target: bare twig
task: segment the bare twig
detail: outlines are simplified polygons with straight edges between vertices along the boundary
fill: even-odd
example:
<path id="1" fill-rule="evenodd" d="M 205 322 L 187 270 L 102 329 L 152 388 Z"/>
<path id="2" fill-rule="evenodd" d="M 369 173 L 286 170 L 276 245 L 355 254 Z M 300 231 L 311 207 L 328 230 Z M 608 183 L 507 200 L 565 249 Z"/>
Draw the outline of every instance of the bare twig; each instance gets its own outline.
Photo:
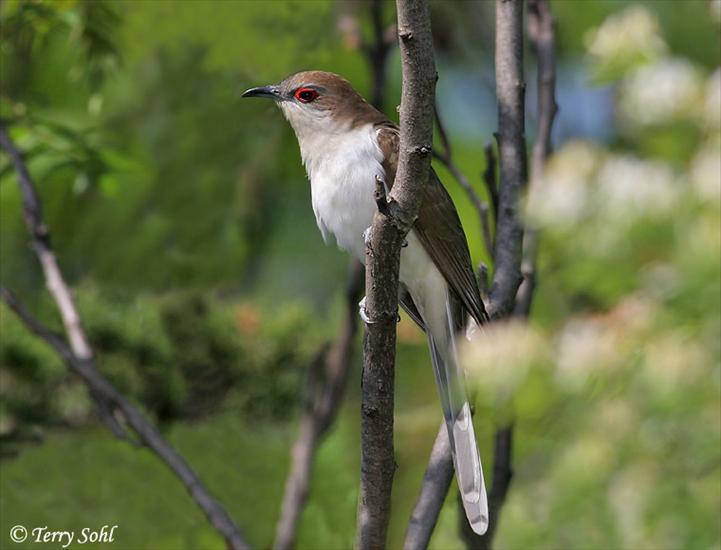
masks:
<path id="1" fill-rule="evenodd" d="M 358 322 L 357 305 L 361 292 L 363 277 L 363 267 L 357 260 L 351 264 L 346 292 L 346 314 L 333 347 L 326 353 L 322 353 L 309 372 L 307 395 L 308 400 L 306 410 L 301 418 L 298 438 L 294 444 L 291 453 L 292 464 L 286 483 L 280 518 L 277 525 L 274 548 L 282 550 L 292 548 L 295 542 L 298 519 L 307 500 L 311 479 L 312 464 L 318 445 L 334 421 L 342 399 L 352 358 L 354 338 Z"/>
<path id="2" fill-rule="evenodd" d="M 389 520 L 392 483 L 395 466 L 393 451 L 393 404 L 396 328 L 398 301 L 398 276 L 401 246 L 419 210 L 423 187 L 427 182 L 431 160 L 433 123 L 432 114 L 436 76 L 433 54 L 429 6 L 427 0 L 398 0 L 396 5 L 402 64 L 403 86 L 400 114 L 401 128 L 398 171 L 389 197 L 397 206 L 393 219 L 377 211 L 367 240 L 366 259 L 366 314 L 373 322 L 367 324 L 364 345 L 364 364 L 362 381 L 361 430 L 361 473 L 356 546 L 361 549 L 384 547 Z"/>
<path id="3" fill-rule="evenodd" d="M 468 550 L 491 550 L 494 537 L 498 526 L 501 510 L 506 498 L 513 475 L 512 466 L 512 444 L 513 426 L 509 425 L 496 431 L 494 442 L 493 480 L 491 490 L 489 494 L 489 529 L 482 537 L 475 534 L 469 526 L 461 507 L 459 511 L 459 532 Z"/>
<path id="4" fill-rule="evenodd" d="M 49 230 L 43 219 L 40 200 L 21 154 L 12 141 L 4 125 L 0 123 L 0 145 L 10 157 L 16 170 L 23 199 L 23 212 L 35 252 L 41 264 L 48 289 L 55 301 L 61 315 L 70 346 L 66 344 L 62 337 L 43 327 L 22 305 L 17 298 L 4 287 L 0 287 L 0 296 L 27 326 L 36 334 L 47 341 L 61 356 L 72 370 L 82 378 L 101 411 L 101 415 L 115 434 L 125 433 L 113 414 L 118 413 L 129 427 L 133 429 L 142 443 L 160 457 L 186 487 L 191 497 L 203 511 L 211 524 L 225 539 L 229 547 L 235 549 L 249 548 L 240 531 L 228 514 L 212 496 L 195 473 L 184 460 L 162 437 L 149 421 L 131 404 L 98 372 L 71 293 L 65 281 L 50 244 Z"/>
<path id="5" fill-rule="evenodd" d="M 442 163 L 448 170 L 465 192 L 478 215 L 485 246 L 489 255 L 493 253 L 493 241 L 489 219 L 489 208 L 487 203 L 482 200 L 469 181 L 453 160 L 451 146 L 437 106 L 437 104 L 434 109 L 436 126 L 439 132 L 439 136 L 443 147 L 443 151 L 434 151 L 434 157 Z"/>
<path id="6" fill-rule="evenodd" d="M 498 104 L 498 141 L 500 176 L 493 282 L 487 309 L 492 319 L 505 316 L 512 311 L 516 293 L 521 281 L 520 267 L 522 251 L 523 227 L 519 212 L 520 197 L 527 183 L 524 107 L 525 84 L 523 78 L 523 31 L 522 22 L 523 0 L 496 0 L 496 84 Z"/>
<path id="7" fill-rule="evenodd" d="M 12 142 L 5 128 L 4 123 L 0 122 L 0 145 L 8 154 L 17 174 L 22 196 L 23 214 L 32 242 L 32 246 L 42 268 L 47 288 L 57 305 L 73 353 L 81 359 L 91 359 L 92 353 L 69 288 L 65 281 L 52 248 L 48 228 L 43 219 L 41 203 L 21 154 Z M 125 431 L 116 419 L 113 411 L 106 402 L 94 394 L 93 398 L 97 405 L 100 418 L 117 437 L 130 440 Z"/>
<path id="8" fill-rule="evenodd" d="M 523 74 L 523 0 L 496 0 L 496 83 L 498 106 L 498 131 L 497 136 L 499 156 L 500 178 L 498 197 L 496 243 L 494 254 L 494 271 L 489 303 L 487 308 L 492 319 L 503 318 L 513 311 L 516 294 L 522 279 L 520 270 L 523 242 L 523 226 L 519 213 L 521 195 L 527 184 L 527 167 L 525 133 L 525 85 Z M 505 500 L 511 479 L 511 459 L 512 426 L 507 426 L 496 431 L 494 454 L 494 473 L 491 491 L 489 495 L 489 529 L 481 538 L 462 530 L 468 548 L 491 548 L 501 509 Z"/>
<path id="9" fill-rule="evenodd" d="M 454 468 L 452 460 L 447 430 L 444 423 L 442 423 L 432 449 L 428 465 L 425 473 L 420 495 L 413 510 L 406 533 L 403 550 L 419 550 L 427 547 L 434 529 L 454 475 Z M 462 512 L 463 518 L 467 524 L 464 511 Z"/>
<path id="10" fill-rule="evenodd" d="M 551 138 L 552 128 L 558 109 L 555 98 L 556 69 L 555 64 L 555 35 L 554 20 L 547 0 L 528 0 L 528 35 L 537 59 L 537 103 L 538 121 L 537 136 L 531 153 L 531 176 L 529 185 L 531 194 L 536 192 L 543 179 L 545 164 L 552 150 Z M 533 294 L 537 283 L 536 264 L 538 245 L 538 230 L 528 226 L 525 236 L 521 269 L 524 279 L 517 293 L 514 315 L 527 317 L 530 311 Z"/>
<path id="11" fill-rule="evenodd" d="M 513 476 L 512 465 L 512 444 L 513 426 L 509 425 L 496 431 L 495 437 L 494 454 L 493 479 L 489 499 L 489 529 L 483 537 L 475 537 L 480 539 L 480 544 L 476 547 L 482 550 L 487 550 L 491 548 L 498 525 L 502 507 L 505 502 L 509 487 Z"/>
<path id="12" fill-rule="evenodd" d="M 370 0 L 370 13 L 373 30 L 373 40 L 362 42 L 362 48 L 371 67 L 374 76 L 372 84 L 371 103 L 378 109 L 382 111 L 385 96 L 386 68 L 387 57 L 389 53 L 395 46 L 397 42 L 395 24 L 388 27 L 383 27 L 383 0 Z"/>

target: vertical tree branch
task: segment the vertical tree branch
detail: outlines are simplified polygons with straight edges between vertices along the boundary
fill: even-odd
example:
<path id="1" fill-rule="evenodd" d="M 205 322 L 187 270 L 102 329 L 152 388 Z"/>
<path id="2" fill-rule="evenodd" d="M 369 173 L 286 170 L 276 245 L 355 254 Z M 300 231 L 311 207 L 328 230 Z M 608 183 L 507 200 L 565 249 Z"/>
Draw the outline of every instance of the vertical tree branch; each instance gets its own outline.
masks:
<path id="1" fill-rule="evenodd" d="M 496 186 L 493 150 L 489 145 L 485 149 L 487 164 L 484 178 L 493 206 L 496 225 L 496 238 L 493 252 L 494 260 L 493 282 L 489 294 L 487 309 L 493 321 L 503 318 L 514 310 L 516 294 L 521 283 L 521 262 L 524 236 L 522 223 L 519 213 L 521 195 L 527 183 L 527 171 L 525 141 L 525 85 L 523 77 L 523 57 L 522 0 L 496 0 L 496 87 L 498 103 L 498 142 L 500 174 L 500 182 Z M 484 537 L 479 537 L 469 529 L 461 529 L 461 535 L 469 548 L 489 548 L 496 528 L 501 507 L 505 499 L 512 474 L 511 463 L 512 426 L 497 430 L 495 441 L 493 485 L 489 496 L 490 518 L 489 530 Z M 425 505 L 429 498 L 417 502 L 414 517 L 427 510 L 433 512 L 427 519 L 435 525 L 439 511 Z M 452 469 L 452 458 L 448 455 L 439 461 L 433 457 L 434 467 Z M 426 533 L 420 541 L 418 547 L 426 547 L 431 533 Z M 462 527 L 466 527 L 466 517 L 459 517 Z M 409 524 L 409 532 L 413 531 L 416 523 Z M 443 494 L 436 499 L 445 497 L 446 487 Z M 427 490 L 424 483 L 422 494 Z"/>
<path id="2" fill-rule="evenodd" d="M 384 548 L 389 519 L 392 483 L 395 466 L 393 451 L 393 404 L 396 328 L 398 304 L 398 274 L 401 246 L 417 215 L 420 205 L 422 187 L 427 183 L 431 160 L 433 121 L 432 117 L 436 76 L 433 51 L 428 0 L 396 0 L 402 64 L 403 86 L 400 114 L 401 129 L 398 171 L 387 203 L 382 183 L 378 185 L 378 208 L 367 239 L 366 260 L 366 313 L 371 322 L 367 323 L 364 345 L 364 362 L 362 380 L 361 430 L 361 478 L 358 511 L 356 546 L 361 549 Z"/>
<path id="3" fill-rule="evenodd" d="M 527 184 L 527 165 L 525 131 L 525 84 L 523 74 L 523 0 L 496 0 L 496 86 L 498 106 L 498 142 L 500 177 L 497 217 L 497 235 L 494 262 L 493 284 L 490 295 L 489 313 L 493 319 L 501 318 L 513 312 L 516 297 L 522 278 L 520 271 L 524 236 L 522 220 L 519 213 L 521 196 Z M 501 512 L 512 476 L 512 444 L 513 426 L 509 425 L 498 430 L 495 435 L 494 458 L 494 473 L 491 491 L 489 495 L 489 529 L 483 537 L 467 536 L 465 538 L 468 548 L 491 549 Z"/>
<path id="4" fill-rule="evenodd" d="M 404 550 L 419 550 L 427 547 L 436 524 L 454 475 L 454 468 L 452 460 L 448 434 L 445 423 L 441 423 L 438 433 L 431 452 L 430 460 L 425 472 L 420 494 L 413 511 L 407 529 L 403 546 Z M 468 524 L 467 520 L 463 511 L 461 520 Z"/>
<path id="5" fill-rule="evenodd" d="M 547 0 L 528 0 L 528 18 L 527 27 L 528 35 L 537 59 L 537 107 L 538 119 L 537 136 L 533 146 L 531 157 L 531 174 L 529 195 L 538 192 L 538 187 L 542 183 L 546 161 L 552 151 L 551 137 L 553 125 L 558 109 L 555 97 L 556 65 L 555 56 L 555 23 Z M 523 281 L 518 291 L 514 313 L 515 315 L 525 317 L 529 315 L 536 282 L 536 261 L 538 245 L 538 230 L 532 227 L 527 227 L 524 243 L 521 269 L 523 276 Z"/>
<path id="6" fill-rule="evenodd" d="M 370 13 L 373 31 L 373 40 L 369 43 L 365 43 L 363 48 L 372 71 L 373 77 L 372 81 L 371 102 L 378 110 L 383 110 L 384 104 L 386 77 L 386 67 L 388 54 L 396 43 L 395 27 L 388 29 L 383 26 L 383 0 L 371 0 Z"/>
<path id="7" fill-rule="evenodd" d="M 23 200 L 23 212 L 32 240 L 33 248 L 42 266 L 48 288 L 60 312 L 70 345 L 66 345 L 63 338 L 43 327 L 6 288 L 0 286 L 0 297 L 34 333 L 47 341 L 61 356 L 72 370 L 78 374 L 85 383 L 101 410 L 118 411 L 124 420 L 135 432 L 142 443 L 162 460 L 184 484 L 190 495 L 206 516 L 210 523 L 225 539 L 230 549 L 245 549 L 250 548 L 237 526 L 223 508 L 212 496 L 181 455 L 170 446 L 144 416 L 128 401 L 98 372 L 71 293 L 63 277 L 50 244 L 49 230 L 43 219 L 41 203 L 21 154 L 12 141 L 4 125 L 0 122 L 0 145 L 9 156 L 16 170 Z M 109 427 L 116 433 L 122 429 L 113 416 Z"/>
<path id="8" fill-rule="evenodd" d="M 501 318 L 512 311 L 516 293 L 521 281 L 521 265 L 523 226 L 519 211 L 521 194 L 526 186 L 527 175 L 525 135 L 525 83 L 523 77 L 523 0 L 496 0 L 496 49 L 495 53 L 496 75 L 496 89 L 498 105 L 498 144 L 500 175 L 493 281 L 487 309 L 491 318 Z"/>

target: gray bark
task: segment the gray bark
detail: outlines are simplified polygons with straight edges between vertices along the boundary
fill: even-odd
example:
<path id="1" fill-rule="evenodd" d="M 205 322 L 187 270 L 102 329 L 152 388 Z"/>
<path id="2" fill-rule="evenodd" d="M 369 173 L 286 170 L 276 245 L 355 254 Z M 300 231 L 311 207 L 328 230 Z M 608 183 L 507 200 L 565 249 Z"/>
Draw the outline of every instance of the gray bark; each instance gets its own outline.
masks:
<path id="1" fill-rule="evenodd" d="M 433 446 L 421 489 L 421 493 L 418 498 L 410 519 L 403 546 L 404 550 L 418 550 L 427 547 L 436 524 L 454 475 L 454 469 L 451 454 L 447 428 L 442 422 Z M 465 521 L 465 513 L 461 512 L 463 519 Z"/>
<path id="2" fill-rule="evenodd" d="M 358 507 L 356 546 L 361 549 L 385 547 L 389 520 L 392 484 L 395 467 L 393 444 L 393 405 L 396 329 L 398 310 L 398 274 L 401 246 L 418 213 L 422 187 L 427 183 L 431 160 L 435 74 L 429 8 L 427 0 L 397 0 L 397 14 L 402 64 L 403 86 L 400 114 L 401 131 L 398 170 L 390 197 L 386 198 L 382 182 L 377 185 L 376 199 L 379 209 L 376 213 L 367 241 L 366 258 L 366 312 L 371 322 L 366 325 L 362 382 L 361 427 L 361 477 Z"/>
<path id="3" fill-rule="evenodd" d="M 505 316 L 512 311 L 516 293 L 522 279 L 520 270 L 523 238 L 523 226 L 519 211 L 521 195 L 527 184 L 527 169 L 525 135 L 525 84 L 523 76 L 523 0 L 496 0 L 496 47 L 495 56 L 496 88 L 498 107 L 498 142 L 500 175 L 493 279 L 488 307 L 489 316 L 493 319 Z"/>
<path id="4" fill-rule="evenodd" d="M 537 111 L 538 115 L 537 134 L 532 150 L 531 159 L 531 176 L 529 185 L 532 194 L 542 182 L 546 161 L 552 151 L 551 137 L 553 125 L 558 109 L 555 97 L 556 65 L 555 58 L 555 25 L 548 0 L 528 0 L 528 37 L 537 58 Z M 524 317 L 529 316 L 534 290 L 537 284 L 536 261 L 538 246 L 538 230 L 532 227 L 528 227 L 524 238 L 522 264 L 523 281 L 517 293 L 514 315 Z"/>

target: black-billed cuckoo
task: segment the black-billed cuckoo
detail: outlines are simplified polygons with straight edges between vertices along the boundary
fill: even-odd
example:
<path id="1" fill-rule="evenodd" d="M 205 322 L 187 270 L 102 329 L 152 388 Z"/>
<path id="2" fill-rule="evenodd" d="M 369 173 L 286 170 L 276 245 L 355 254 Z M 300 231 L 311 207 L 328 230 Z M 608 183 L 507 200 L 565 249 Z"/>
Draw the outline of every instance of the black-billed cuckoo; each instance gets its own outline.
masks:
<path id="1" fill-rule="evenodd" d="M 467 314 L 477 326 L 486 321 L 487 316 L 473 271 L 467 241 L 454 205 L 435 172 L 431 170 L 417 219 L 401 252 L 399 302 L 414 321 L 426 332 L 448 432 L 459 487 L 466 515 L 474 531 L 482 535 L 488 527 L 488 511 L 486 490 L 462 373 L 457 363 L 455 340 L 465 327 Z M 257 87 L 245 91 L 242 97 L 262 97 L 274 99 L 295 131 L 311 186 L 312 204 L 318 226 L 326 242 L 332 233 L 339 247 L 365 261 L 364 231 L 371 225 L 376 207 L 374 192 L 377 175 L 392 187 L 398 163 L 399 128 L 358 94 L 346 80 L 335 74 L 319 71 L 308 71 L 292 75 L 276 85 Z"/>

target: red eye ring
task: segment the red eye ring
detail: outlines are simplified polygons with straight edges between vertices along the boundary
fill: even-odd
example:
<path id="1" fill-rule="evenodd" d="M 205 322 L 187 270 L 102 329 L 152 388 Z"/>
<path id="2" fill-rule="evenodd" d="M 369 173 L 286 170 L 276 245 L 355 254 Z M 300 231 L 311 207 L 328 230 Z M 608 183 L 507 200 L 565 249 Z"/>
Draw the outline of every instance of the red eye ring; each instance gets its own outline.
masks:
<path id="1" fill-rule="evenodd" d="M 295 91 L 294 97 L 299 101 L 303 103 L 308 103 L 313 101 L 320 95 L 316 90 L 312 88 L 302 87 Z"/>

